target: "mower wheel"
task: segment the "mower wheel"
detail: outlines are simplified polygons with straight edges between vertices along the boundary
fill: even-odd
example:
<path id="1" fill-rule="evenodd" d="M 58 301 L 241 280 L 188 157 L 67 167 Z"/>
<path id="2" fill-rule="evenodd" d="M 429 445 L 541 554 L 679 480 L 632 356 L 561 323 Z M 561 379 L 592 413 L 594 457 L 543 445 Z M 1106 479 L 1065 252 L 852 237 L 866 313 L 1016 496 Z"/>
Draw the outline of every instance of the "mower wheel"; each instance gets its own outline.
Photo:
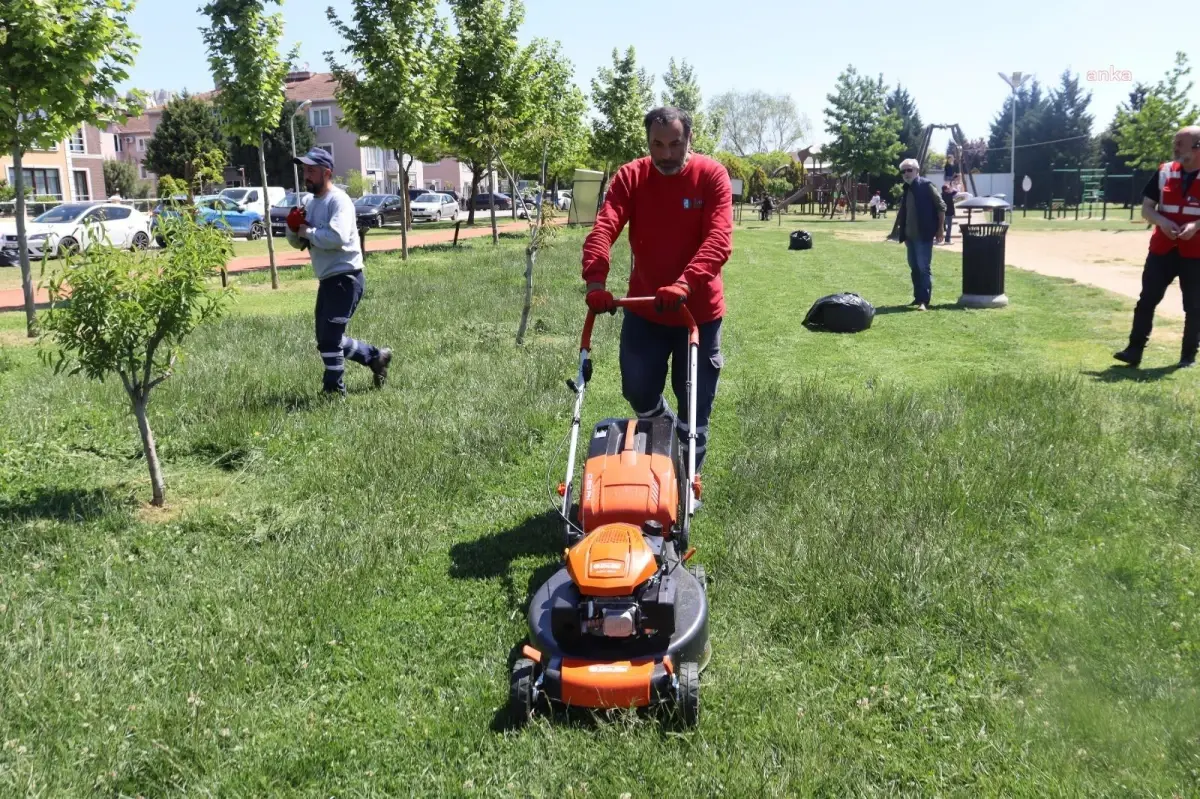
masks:
<path id="1" fill-rule="evenodd" d="M 685 662 L 680 666 L 678 674 L 678 693 L 677 698 L 678 710 L 683 722 L 686 727 L 694 727 L 698 724 L 700 707 L 700 672 L 698 664 L 694 662 Z"/>
<path id="2" fill-rule="evenodd" d="M 531 719 L 535 709 L 534 662 L 527 658 L 521 658 L 514 663 L 511 675 L 509 705 L 511 720 L 518 727 L 524 726 Z"/>
<path id="3" fill-rule="evenodd" d="M 705 567 L 701 564 L 690 564 L 686 567 L 700 585 L 702 591 L 707 595 L 707 581 Z"/>

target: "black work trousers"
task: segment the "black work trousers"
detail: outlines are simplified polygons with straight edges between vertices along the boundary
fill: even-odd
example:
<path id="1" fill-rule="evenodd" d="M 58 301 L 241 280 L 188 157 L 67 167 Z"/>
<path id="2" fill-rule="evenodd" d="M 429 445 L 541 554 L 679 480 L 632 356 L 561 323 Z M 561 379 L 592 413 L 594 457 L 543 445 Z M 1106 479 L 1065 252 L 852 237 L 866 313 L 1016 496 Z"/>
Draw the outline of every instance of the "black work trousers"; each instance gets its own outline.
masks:
<path id="1" fill-rule="evenodd" d="M 1178 277 L 1183 297 L 1185 320 L 1181 356 L 1184 361 L 1194 359 L 1200 346 L 1200 259 L 1181 257 L 1177 248 L 1164 255 L 1149 253 L 1146 259 L 1142 277 L 1142 290 L 1135 310 L 1129 344 L 1131 349 L 1143 351 L 1152 332 L 1155 309 L 1162 300 L 1169 285 Z"/>

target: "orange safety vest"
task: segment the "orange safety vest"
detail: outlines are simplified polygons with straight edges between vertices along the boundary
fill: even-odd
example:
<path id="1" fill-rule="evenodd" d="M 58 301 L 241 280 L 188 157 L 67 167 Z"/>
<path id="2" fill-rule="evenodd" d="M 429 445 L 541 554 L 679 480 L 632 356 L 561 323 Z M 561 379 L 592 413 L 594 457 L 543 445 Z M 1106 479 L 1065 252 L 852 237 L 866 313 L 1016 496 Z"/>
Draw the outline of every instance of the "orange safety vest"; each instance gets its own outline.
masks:
<path id="1" fill-rule="evenodd" d="M 1182 191 L 1182 168 L 1179 162 L 1174 161 L 1161 164 L 1159 169 L 1158 178 L 1160 196 L 1158 204 L 1159 213 L 1181 226 L 1194 222 L 1200 222 L 1200 175 L 1193 180 L 1186 195 Z M 1159 227 L 1155 226 L 1149 247 L 1151 253 L 1165 255 L 1178 246 L 1180 256 L 1187 258 L 1200 258 L 1200 233 L 1185 241 L 1181 239 L 1172 240 L 1165 235 Z"/>

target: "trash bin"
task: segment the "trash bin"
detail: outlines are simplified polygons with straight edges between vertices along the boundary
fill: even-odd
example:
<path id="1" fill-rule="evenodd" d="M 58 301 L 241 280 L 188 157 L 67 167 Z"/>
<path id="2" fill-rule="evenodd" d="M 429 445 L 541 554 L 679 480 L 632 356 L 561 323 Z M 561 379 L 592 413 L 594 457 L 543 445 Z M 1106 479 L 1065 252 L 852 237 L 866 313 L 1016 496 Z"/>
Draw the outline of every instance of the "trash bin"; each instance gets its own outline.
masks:
<path id="1" fill-rule="evenodd" d="M 957 302 L 961 306 L 983 308 L 1003 307 L 1008 304 L 1004 285 L 1005 241 L 1008 225 L 994 223 L 960 224 L 960 232 L 962 243 L 962 294 Z"/>
<path id="2" fill-rule="evenodd" d="M 992 222 L 994 223 L 1001 224 L 1005 222 L 1006 211 L 1007 209 L 1003 207 L 997 207 L 993 209 L 992 216 Z"/>

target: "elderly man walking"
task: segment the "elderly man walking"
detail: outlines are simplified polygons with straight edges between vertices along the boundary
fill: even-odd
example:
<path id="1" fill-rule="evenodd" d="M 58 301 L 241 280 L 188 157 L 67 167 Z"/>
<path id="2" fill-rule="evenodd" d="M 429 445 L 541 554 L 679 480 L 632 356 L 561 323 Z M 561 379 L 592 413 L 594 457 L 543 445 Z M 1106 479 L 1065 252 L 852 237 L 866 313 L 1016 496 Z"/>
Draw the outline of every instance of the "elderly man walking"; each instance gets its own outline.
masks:
<path id="1" fill-rule="evenodd" d="M 916 305 L 918 311 L 926 311 L 931 302 L 932 288 L 931 262 L 934 243 L 943 230 L 944 226 L 946 207 L 937 188 L 928 180 L 919 175 L 919 163 L 913 159 L 905 159 L 899 166 L 905 185 L 899 204 L 897 216 L 890 237 L 905 243 L 912 279 L 914 296 L 910 305 Z"/>

